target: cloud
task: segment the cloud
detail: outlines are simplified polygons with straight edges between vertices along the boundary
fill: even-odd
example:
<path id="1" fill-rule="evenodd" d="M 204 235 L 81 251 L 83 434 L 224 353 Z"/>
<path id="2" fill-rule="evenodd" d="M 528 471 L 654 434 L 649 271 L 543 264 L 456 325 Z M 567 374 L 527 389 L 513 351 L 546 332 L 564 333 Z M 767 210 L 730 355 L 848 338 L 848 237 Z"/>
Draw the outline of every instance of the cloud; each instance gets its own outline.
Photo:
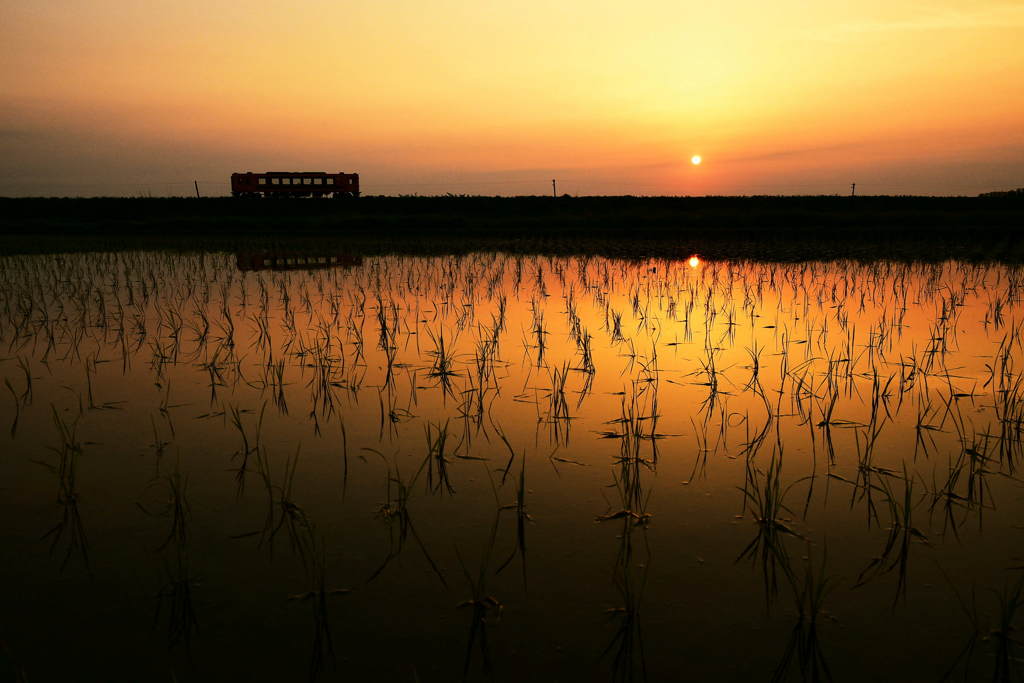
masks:
<path id="1" fill-rule="evenodd" d="M 865 143 L 848 143 L 788 149 L 777 150 L 746 156 L 731 157 L 721 160 L 721 162 L 742 163 L 796 159 L 832 152 L 848 150 L 866 146 Z"/>
<path id="2" fill-rule="evenodd" d="M 819 40 L 830 41 L 840 41 L 871 34 L 918 32 L 933 31 L 956 31 L 986 29 L 1024 29 L 1024 4 L 1020 3 L 1009 4 L 968 10 L 946 9 L 925 9 L 918 16 L 896 21 L 875 21 L 846 23 L 815 31 L 809 37 Z"/>

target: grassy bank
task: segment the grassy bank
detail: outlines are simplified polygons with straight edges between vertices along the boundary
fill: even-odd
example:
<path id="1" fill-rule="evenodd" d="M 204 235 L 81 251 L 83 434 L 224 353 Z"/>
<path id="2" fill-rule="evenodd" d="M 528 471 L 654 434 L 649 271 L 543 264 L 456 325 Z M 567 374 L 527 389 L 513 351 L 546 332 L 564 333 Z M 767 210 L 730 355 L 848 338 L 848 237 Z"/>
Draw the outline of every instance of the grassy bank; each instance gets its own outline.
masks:
<path id="1" fill-rule="evenodd" d="M 369 253 L 396 251 L 454 252 L 485 249 L 559 253 L 596 253 L 626 256 L 705 254 L 715 257 L 747 257 L 783 260 L 832 257 L 922 259 L 966 258 L 1024 261 L 1019 225 L 1024 225 L 1024 202 L 1016 197 L 702 197 L 686 198 L 590 197 L 581 198 L 407 197 L 364 197 L 357 200 L 250 200 L 221 198 L 199 199 L 0 199 L 0 251 L 11 252 L 139 248 L 221 249 L 345 247 Z"/>

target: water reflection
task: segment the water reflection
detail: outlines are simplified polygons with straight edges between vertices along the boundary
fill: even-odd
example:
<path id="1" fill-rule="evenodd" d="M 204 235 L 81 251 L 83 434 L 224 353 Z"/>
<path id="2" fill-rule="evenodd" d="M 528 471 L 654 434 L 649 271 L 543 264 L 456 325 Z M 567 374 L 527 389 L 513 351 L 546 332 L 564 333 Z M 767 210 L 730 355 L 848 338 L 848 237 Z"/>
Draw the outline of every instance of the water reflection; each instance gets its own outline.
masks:
<path id="1" fill-rule="evenodd" d="M 270 251 L 250 252 L 244 251 L 235 253 L 236 267 L 241 271 L 248 271 L 269 270 L 276 271 L 299 270 L 312 270 L 316 269 L 358 266 L 363 261 L 360 255 L 343 252 L 336 252 L 326 253 L 314 251 L 301 252 L 287 251 Z"/>
<path id="2" fill-rule="evenodd" d="M 36 600 L 67 585 L 53 611 L 70 614 L 91 598 L 90 574 L 113 607 L 92 635 L 59 630 L 55 637 L 71 649 L 140 637 L 129 624 L 153 601 L 128 598 L 128 576 L 162 566 L 156 608 L 167 639 L 212 672 L 245 650 L 249 674 L 321 677 L 335 669 L 355 676 L 512 679 L 538 669 L 577 679 L 590 661 L 612 680 L 664 679 L 681 671 L 679 641 L 711 654 L 727 631 L 747 643 L 747 656 L 728 663 L 737 678 L 826 678 L 840 670 L 865 678 L 882 668 L 906 679 L 938 680 L 949 665 L 931 654 L 963 648 L 962 622 L 908 643 L 904 655 L 860 646 L 949 620 L 950 592 L 965 596 L 972 585 L 998 587 L 1015 558 L 1024 421 L 1021 270 L 1003 265 L 827 262 L 799 264 L 529 257 L 498 254 L 427 258 L 292 254 L 127 253 L 7 258 L 0 272 L 0 315 L 6 451 L 0 470 L 6 491 L 7 544 L 20 559 L 2 571 Z M 1017 595 L 1013 582 L 1003 591 L 991 651 L 1000 677 L 1013 666 Z M 28 666 L 69 677 L 27 636 L 18 645 Z M 137 643 L 125 661 L 156 678 L 149 642 Z M 709 654 L 686 662 L 694 677 L 714 675 L 723 664 Z M 850 627 L 820 637 L 825 601 Z M 11 607 L 16 619 L 44 627 L 27 600 Z M 782 654 L 765 631 L 789 633 Z M 402 647 L 386 650 L 381 634 L 393 634 Z M 965 654 L 956 671 L 981 666 Z"/>

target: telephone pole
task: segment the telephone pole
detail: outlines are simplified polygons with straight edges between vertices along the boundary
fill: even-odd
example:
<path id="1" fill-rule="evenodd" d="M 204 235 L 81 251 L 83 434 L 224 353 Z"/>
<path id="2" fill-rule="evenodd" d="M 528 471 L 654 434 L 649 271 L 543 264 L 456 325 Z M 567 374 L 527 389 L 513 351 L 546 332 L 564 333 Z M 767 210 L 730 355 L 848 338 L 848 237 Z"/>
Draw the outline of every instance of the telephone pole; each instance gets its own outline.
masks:
<path id="1" fill-rule="evenodd" d="M 851 196 L 855 196 L 855 192 L 856 184 L 855 182 L 853 183 L 851 183 Z"/>
<path id="2" fill-rule="evenodd" d="M 555 179 L 552 179 L 553 197 L 557 198 L 556 181 Z"/>
<path id="3" fill-rule="evenodd" d="M 198 184 L 197 180 L 194 180 L 195 189 L 197 198 L 200 198 L 199 187 L 198 189 Z"/>

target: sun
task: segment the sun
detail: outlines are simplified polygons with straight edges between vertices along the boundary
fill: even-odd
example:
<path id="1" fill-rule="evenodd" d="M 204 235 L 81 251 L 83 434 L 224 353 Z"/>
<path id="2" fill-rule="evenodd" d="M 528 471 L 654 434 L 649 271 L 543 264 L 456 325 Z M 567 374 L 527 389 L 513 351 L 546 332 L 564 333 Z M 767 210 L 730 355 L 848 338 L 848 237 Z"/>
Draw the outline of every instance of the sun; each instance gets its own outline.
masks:
<path id="1" fill-rule="evenodd" d="M 697 166 L 695 165 L 700 165 L 702 162 L 702 157 L 699 155 L 693 155 L 690 160 L 691 164 Z"/>

